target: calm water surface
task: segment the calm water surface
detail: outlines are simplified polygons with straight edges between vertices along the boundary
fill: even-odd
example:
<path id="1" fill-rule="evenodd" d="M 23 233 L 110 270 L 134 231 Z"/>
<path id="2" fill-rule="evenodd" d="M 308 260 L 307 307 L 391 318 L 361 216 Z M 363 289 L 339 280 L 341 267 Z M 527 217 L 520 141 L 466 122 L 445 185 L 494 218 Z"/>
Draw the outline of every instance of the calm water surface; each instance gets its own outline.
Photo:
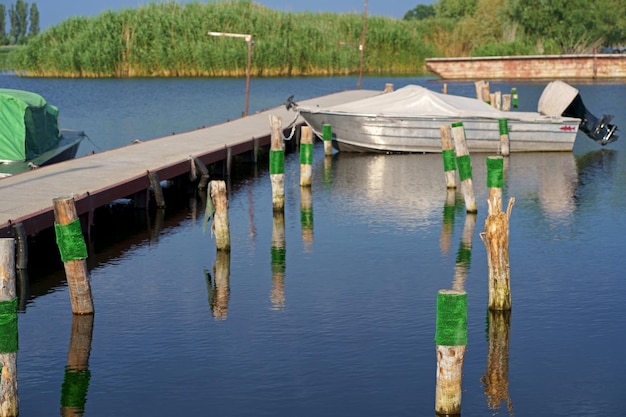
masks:
<path id="1" fill-rule="evenodd" d="M 90 244 L 91 281 L 96 311 L 92 324 L 72 317 L 68 291 L 58 264 L 30 260 L 44 272 L 31 273 L 30 293 L 19 316 L 18 365 L 20 416 L 67 415 L 114 416 L 423 416 L 434 415 L 436 355 L 434 341 L 437 290 L 463 285 L 468 294 L 468 345 L 463 366 L 463 416 L 602 416 L 619 414 L 626 404 L 622 347 L 626 342 L 626 290 L 623 234 L 626 230 L 626 167 L 624 138 L 604 150 L 581 134 L 573 154 L 512 155 L 507 162 L 504 196 L 516 198 L 511 218 L 510 245 L 513 310 L 499 346 L 489 340 L 487 325 L 487 260 L 480 236 L 487 212 L 484 155 L 472 155 L 478 215 L 466 215 L 460 194 L 446 192 L 439 155 L 336 155 L 325 160 L 318 142 L 314 161 L 314 183 L 309 197 L 298 187 L 299 156 L 289 153 L 286 163 L 286 205 L 283 219 L 272 214 L 270 182 L 265 168 L 231 184 L 230 211 L 232 250 L 229 258 L 217 257 L 211 233 L 203 231 L 203 196 L 185 201 L 182 209 L 172 209 L 120 227 L 122 239 L 100 234 Z M 244 80 L 66 80 L 24 79 L 2 75 L 2 87 L 36 90 L 60 107 L 62 126 L 85 130 L 92 141 L 81 145 L 81 155 L 237 118 L 243 106 Z M 355 87 L 356 78 L 253 79 L 250 111 L 277 106 L 294 93 L 297 100 Z M 593 114 L 615 113 L 615 123 L 626 129 L 626 86 L 618 83 L 576 85 Z M 68 402 L 66 368 L 74 359 L 77 330 L 82 324 L 90 352 L 82 351 L 82 383 Z M 425 78 L 365 78 L 364 88 L 383 89 L 385 82 L 423 84 L 440 91 L 441 83 Z M 532 110 L 545 85 L 541 83 L 517 83 L 522 110 Z M 473 95 L 472 83 L 449 83 L 448 92 Z M 510 90 L 511 84 L 492 83 L 492 89 Z M 272 254 L 284 246 L 284 261 Z M 500 378 L 498 385 L 489 383 L 494 374 Z M 65 409 L 69 403 L 85 408 Z"/>

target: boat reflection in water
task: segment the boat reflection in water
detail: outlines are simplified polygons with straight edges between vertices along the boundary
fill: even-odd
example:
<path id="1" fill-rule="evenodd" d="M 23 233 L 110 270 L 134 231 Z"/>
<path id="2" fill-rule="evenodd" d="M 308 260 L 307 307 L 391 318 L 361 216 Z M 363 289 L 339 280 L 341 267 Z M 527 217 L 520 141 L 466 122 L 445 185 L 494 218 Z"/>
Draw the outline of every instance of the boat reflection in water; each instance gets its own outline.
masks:
<path id="1" fill-rule="evenodd" d="M 441 154 L 396 154 L 392 155 L 343 153 L 333 154 L 333 191 L 347 212 L 356 213 L 373 219 L 384 217 L 392 218 L 400 227 L 411 229 L 425 228 L 442 221 L 442 210 L 450 199 L 447 193 Z M 546 153 L 518 153 L 505 158 L 504 187 L 504 199 L 516 197 L 516 205 L 521 203 L 531 205 L 537 202 L 537 206 L 548 220 L 571 218 L 575 208 L 574 194 L 578 183 L 575 156 L 569 152 L 550 152 Z M 486 213 L 487 190 L 486 185 L 486 158 L 492 154 L 472 154 L 473 187 L 480 211 Z M 458 178 L 457 177 L 456 209 L 464 210 Z"/>

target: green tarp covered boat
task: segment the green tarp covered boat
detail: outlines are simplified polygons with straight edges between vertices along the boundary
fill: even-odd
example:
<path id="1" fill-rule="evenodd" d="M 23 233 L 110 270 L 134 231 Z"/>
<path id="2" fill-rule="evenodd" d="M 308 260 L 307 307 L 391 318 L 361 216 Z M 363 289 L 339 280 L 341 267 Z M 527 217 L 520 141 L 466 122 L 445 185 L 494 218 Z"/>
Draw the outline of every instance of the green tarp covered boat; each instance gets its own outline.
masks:
<path id="1" fill-rule="evenodd" d="M 58 121 L 58 109 L 36 93 L 10 89 L 0 89 L 0 177 L 12 175 L 37 167 L 75 158 L 80 143 L 85 136 L 84 131 L 59 130 Z"/>

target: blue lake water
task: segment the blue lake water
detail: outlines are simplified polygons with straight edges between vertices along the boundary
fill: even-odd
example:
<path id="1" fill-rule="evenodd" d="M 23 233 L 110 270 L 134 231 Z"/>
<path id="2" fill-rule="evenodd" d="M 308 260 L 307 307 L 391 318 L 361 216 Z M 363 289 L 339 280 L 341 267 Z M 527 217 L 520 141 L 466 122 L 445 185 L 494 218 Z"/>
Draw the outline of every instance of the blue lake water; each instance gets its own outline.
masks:
<path id="1" fill-rule="evenodd" d="M 161 228 L 154 212 L 104 233 L 102 227 L 90 243 L 90 276 L 96 311 L 90 331 L 89 352 L 82 351 L 84 391 L 75 392 L 83 409 L 68 409 L 66 367 L 73 360 L 72 327 L 81 324 L 72 316 L 68 291 L 57 261 L 33 259 L 29 296 L 19 315 L 18 387 L 20 416 L 69 415 L 70 411 L 89 416 L 208 416 L 434 416 L 436 361 L 434 341 L 437 291 L 458 285 L 468 292 L 468 343 L 463 368 L 463 416 L 607 416 L 623 410 L 626 368 L 620 350 L 626 342 L 626 296 L 624 248 L 626 227 L 626 138 L 603 149 L 580 133 L 573 153 L 513 155 L 506 162 L 504 198 L 515 197 L 510 226 L 510 253 L 513 308 L 509 324 L 497 347 L 487 331 L 487 254 L 479 236 L 487 214 L 484 155 L 472 155 L 478 214 L 466 215 L 460 193 L 446 193 L 440 155 L 336 155 L 325 159 L 319 143 L 315 147 L 311 196 L 300 189 L 298 154 L 286 155 L 286 203 L 283 219 L 272 212 L 270 179 L 265 168 L 232 183 L 229 209 L 232 251 L 228 260 L 218 256 L 211 233 L 203 231 L 204 204 L 200 195 L 166 211 Z M 234 119 L 243 110 L 245 80 L 169 79 L 109 80 L 24 79 L 1 74 L 1 87 L 35 90 L 59 107 L 62 126 L 85 130 L 91 141 L 81 145 L 81 155 Z M 250 112 L 280 105 L 292 94 L 302 99 L 356 87 L 356 77 L 314 78 L 252 79 Z M 617 82 L 574 83 L 593 114 L 614 113 L 616 124 L 626 129 L 626 85 Z M 533 110 L 545 83 L 492 83 L 492 90 L 518 88 L 521 110 Z M 400 86 L 415 82 L 440 91 L 442 83 L 428 78 L 365 77 L 363 87 L 382 90 L 386 81 Z M 450 94 L 474 95 L 473 83 L 447 83 Z M 284 245 L 284 261 L 272 254 Z M 494 371 L 500 383 L 488 383 Z"/>

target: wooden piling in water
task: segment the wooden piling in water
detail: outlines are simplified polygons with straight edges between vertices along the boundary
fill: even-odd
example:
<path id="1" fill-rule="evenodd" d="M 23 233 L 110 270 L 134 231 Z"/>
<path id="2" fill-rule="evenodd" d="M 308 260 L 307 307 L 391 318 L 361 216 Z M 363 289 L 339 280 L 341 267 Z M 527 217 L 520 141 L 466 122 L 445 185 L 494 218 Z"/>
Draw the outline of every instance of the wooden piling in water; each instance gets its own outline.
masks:
<path id="1" fill-rule="evenodd" d="M 324 124 L 322 127 L 322 136 L 324 147 L 324 155 L 327 156 L 331 156 L 332 154 L 332 126 L 329 124 Z"/>
<path id="2" fill-rule="evenodd" d="M 437 356 L 435 411 L 438 416 L 461 415 L 462 385 L 462 370 L 467 341 L 467 295 L 465 291 L 447 290 L 440 290 L 437 295 L 436 333 L 435 337 Z"/>
<path id="3" fill-rule="evenodd" d="M 214 180 L 209 183 L 209 198 L 211 198 L 215 210 L 213 222 L 213 228 L 216 239 L 216 246 L 218 251 L 230 251 L 230 234 L 229 227 L 228 206 L 227 189 L 225 181 L 221 180 Z"/>
<path id="4" fill-rule="evenodd" d="M 510 111 L 511 107 L 511 94 L 503 94 L 502 99 L 502 110 L 507 112 Z"/>
<path id="5" fill-rule="evenodd" d="M 442 141 L 442 151 L 443 165 L 447 189 L 452 189 L 456 188 L 456 168 L 455 153 L 451 135 L 451 129 L 449 125 L 440 126 L 440 133 Z"/>
<path id="6" fill-rule="evenodd" d="M 19 270 L 27 269 L 28 263 L 28 240 L 23 223 L 19 222 L 13 226 L 16 240 L 16 263 L 15 267 Z"/>
<path id="7" fill-rule="evenodd" d="M 511 91 L 512 102 L 513 108 L 518 108 L 519 100 L 517 89 L 517 88 L 513 87 Z"/>
<path id="8" fill-rule="evenodd" d="M 472 171 L 471 160 L 466 142 L 464 127 L 462 122 L 453 123 L 451 128 L 454 139 L 456 157 L 456 161 L 458 169 L 459 177 L 461 181 L 461 190 L 464 196 L 466 208 L 466 211 L 472 213 L 477 212 L 477 207 L 474 194 L 472 178 Z"/>
<path id="9" fill-rule="evenodd" d="M 153 190 L 155 200 L 157 208 L 166 208 L 164 196 L 158 175 L 156 172 L 152 172 L 148 171 L 148 175 L 150 184 Z"/>
<path id="10" fill-rule="evenodd" d="M 272 188 L 272 202 L 274 210 L 281 210 L 284 208 L 285 198 L 284 184 L 285 178 L 284 170 L 285 152 L 282 131 L 282 122 L 280 116 L 270 115 L 271 138 L 270 157 L 270 177 Z"/>
<path id="11" fill-rule="evenodd" d="M 56 238 L 66 274 L 73 314 L 94 314 L 94 308 L 86 261 L 87 255 L 87 250 L 74 202 L 73 197 L 58 197 L 53 200 Z"/>
<path id="12" fill-rule="evenodd" d="M 15 240 L 11 238 L 0 239 L 0 417 L 18 417 L 19 405 L 17 389 L 18 384 L 17 363 L 18 337 L 18 327 L 16 285 L 15 254 Z"/>
<path id="13" fill-rule="evenodd" d="M 389 93 L 394 91 L 394 84 L 392 83 L 387 83 L 385 84 L 384 93 Z"/>
<path id="14" fill-rule="evenodd" d="M 509 139 L 509 134 L 508 119 L 499 119 L 500 146 L 500 152 L 502 156 L 509 156 L 510 152 Z"/>
<path id="15" fill-rule="evenodd" d="M 489 283 L 489 294 L 488 309 L 493 310 L 511 310 L 510 270 L 508 249 L 509 245 L 509 220 L 514 202 L 514 198 L 510 198 L 506 212 L 502 212 L 503 157 L 488 157 L 487 162 L 488 173 L 487 178 L 487 185 L 489 190 L 488 209 L 488 215 L 485 222 L 485 231 L 479 235 L 485 245 L 487 252 Z"/>
<path id="16" fill-rule="evenodd" d="M 301 129 L 300 155 L 300 187 L 310 187 L 312 184 L 312 174 L 313 152 L 313 133 L 311 127 L 307 126 L 302 126 Z"/>
<path id="17" fill-rule="evenodd" d="M 193 156 L 189 158 L 191 158 L 192 172 L 197 170 L 200 178 L 198 184 L 198 189 L 204 190 L 207 186 L 209 179 L 209 173 L 208 169 L 204 163 L 198 158 Z M 197 173 L 194 177 L 198 177 Z M 197 178 L 191 178 L 194 180 Z"/>

